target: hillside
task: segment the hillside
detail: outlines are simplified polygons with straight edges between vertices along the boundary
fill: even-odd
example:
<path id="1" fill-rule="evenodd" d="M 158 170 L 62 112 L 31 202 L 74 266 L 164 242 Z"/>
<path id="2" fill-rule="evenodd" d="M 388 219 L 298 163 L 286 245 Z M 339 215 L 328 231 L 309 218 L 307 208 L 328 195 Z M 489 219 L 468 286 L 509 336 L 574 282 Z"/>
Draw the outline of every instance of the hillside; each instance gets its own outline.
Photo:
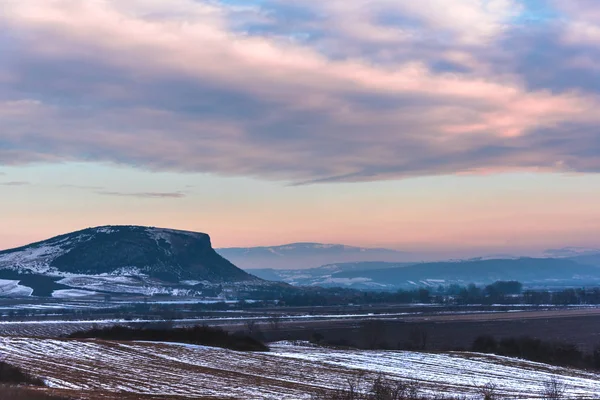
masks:
<path id="1" fill-rule="evenodd" d="M 580 264 L 568 259 L 537 258 L 520 258 L 518 259 L 504 259 L 449 262 L 422 263 L 409 266 L 370 270 L 354 271 L 342 271 L 332 276 L 338 279 L 359 280 L 372 285 L 378 284 L 390 287 L 406 287 L 447 285 L 454 283 L 463 284 L 472 283 L 485 284 L 500 280 L 516 280 L 529 285 L 552 286 L 585 285 L 600 283 L 600 267 Z"/>
<path id="2" fill-rule="evenodd" d="M 465 285 L 470 283 L 487 284 L 500 280 L 517 280 L 529 286 L 544 287 L 585 286 L 600 283 L 600 267 L 592 263 L 592 256 L 582 256 L 585 258 L 553 258 L 473 259 L 469 260 L 421 263 L 373 262 L 336 263 L 309 269 L 251 269 L 247 271 L 265 279 L 284 282 L 297 286 L 342 287 L 360 289 L 382 289 L 391 290 L 401 288 L 413 288 L 423 286 L 433 286 L 455 284 Z"/>
<path id="3" fill-rule="evenodd" d="M 300 269 L 248 269 L 247 272 L 267 280 L 283 282 L 297 286 L 345 287 L 350 288 L 360 288 L 358 289 L 371 288 L 376 289 L 382 285 L 372 284 L 360 278 L 349 278 L 338 275 L 343 272 L 366 271 L 382 269 L 399 268 L 415 264 L 413 263 L 362 262 L 351 262 L 349 263 L 340 263 L 324 265 L 318 268 Z"/>
<path id="4" fill-rule="evenodd" d="M 0 252 L 0 294 L 2 283 L 13 293 L 26 294 L 29 286 L 40 292 L 33 294 L 44 295 L 50 286 L 55 290 L 73 288 L 111 292 L 150 294 L 160 293 L 169 294 L 190 294 L 200 287 L 218 284 L 259 283 L 260 279 L 243 271 L 215 252 L 211 245 L 210 237 L 203 233 L 137 226 L 106 226 L 87 229 L 59 236 L 40 242 L 18 248 Z M 164 291 L 165 286 L 173 289 Z M 18 280 L 18 285 L 13 284 Z"/>
<path id="5" fill-rule="evenodd" d="M 310 399 L 321 393 L 344 387 L 362 377 L 363 382 L 373 381 L 381 373 L 394 382 L 418 382 L 421 394 L 439 393 L 448 396 L 479 398 L 481 386 L 489 383 L 495 386 L 500 397 L 512 399 L 539 398 L 545 383 L 554 378 L 564 385 L 566 398 L 595 399 L 600 389 L 600 376 L 589 372 L 557 367 L 512 358 L 470 353 L 425 353 L 402 351 L 339 350 L 312 346 L 306 343 L 273 343 L 269 353 L 256 352 L 250 353 L 200 346 L 158 343 L 121 343 L 117 342 L 38 339 L 13 337 L 0 339 L 0 349 L 5 360 L 45 379 L 49 386 L 72 396 L 93 392 L 100 398 L 109 398 L 164 399 L 181 399 L 218 398 L 258 400 L 271 399 L 284 400 Z M 359 388 L 366 391 L 366 385 Z"/>

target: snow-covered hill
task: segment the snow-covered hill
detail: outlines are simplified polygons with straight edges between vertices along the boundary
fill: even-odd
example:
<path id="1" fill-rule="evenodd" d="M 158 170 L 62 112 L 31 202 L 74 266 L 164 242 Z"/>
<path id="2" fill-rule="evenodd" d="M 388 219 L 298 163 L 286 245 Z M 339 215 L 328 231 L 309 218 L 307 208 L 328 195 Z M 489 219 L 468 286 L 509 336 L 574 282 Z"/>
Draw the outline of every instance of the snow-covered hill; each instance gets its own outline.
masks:
<path id="1" fill-rule="evenodd" d="M 361 262 L 354 263 L 344 263 L 328 264 L 317 268 L 301 269 L 249 269 L 246 271 L 263 279 L 284 282 L 296 286 L 340 287 L 362 289 L 386 289 L 388 285 L 377 282 L 374 282 L 370 279 L 357 276 L 351 278 L 343 277 L 339 275 L 346 272 L 367 272 L 371 270 L 399 268 L 411 265 L 414 263 Z"/>
<path id="2" fill-rule="evenodd" d="M 260 279 L 243 271 L 216 253 L 212 247 L 209 236 L 203 233 L 139 226 L 106 226 L 88 229 L 59 236 L 40 242 L 18 248 L 0 252 L 0 278 L 7 284 L 0 284 L 0 296 L 29 294 L 50 295 L 59 290 L 81 289 L 78 294 L 105 292 L 151 295 L 155 294 L 196 295 L 201 293 L 204 288 L 219 285 L 235 284 L 239 285 L 263 283 Z"/>

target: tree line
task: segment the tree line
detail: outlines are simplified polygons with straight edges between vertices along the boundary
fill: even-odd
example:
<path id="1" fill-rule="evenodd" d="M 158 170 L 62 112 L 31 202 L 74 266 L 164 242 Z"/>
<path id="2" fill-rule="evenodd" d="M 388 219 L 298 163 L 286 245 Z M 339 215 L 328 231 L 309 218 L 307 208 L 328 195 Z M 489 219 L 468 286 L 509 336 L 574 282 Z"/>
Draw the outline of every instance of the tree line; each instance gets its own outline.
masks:
<path id="1" fill-rule="evenodd" d="M 523 290 L 523 285 L 517 281 L 498 281 L 488 285 L 479 286 L 475 284 L 462 285 L 454 284 L 446 286 L 416 288 L 411 290 L 400 290 L 393 292 L 362 291 L 342 288 L 314 289 L 282 294 L 277 304 L 285 306 L 333 306 L 354 304 L 359 305 L 389 303 L 416 304 L 465 305 L 591 305 L 600 305 L 600 288 L 568 288 L 560 290 Z M 253 305 L 260 308 L 260 302 Z"/>
<path id="2" fill-rule="evenodd" d="M 258 340 L 245 334 L 234 333 L 230 333 L 220 328 L 204 326 L 197 326 L 186 328 L 173 328 L 169 326 L 161 327 L 148 327 L 136 328 L 119 325 L 103 328 L 95 328 L 88 330 L 74 332 L 67 337 L 72 338 L 94 338 L 106 340 L 135 341 L 174 342 L 225 348 L 240 351 L 269 351 L 269 349 L 265 344 Z"/>
<path id="3" fill-rule="evenodd" d="M 585 353 L 578 349 L 577 345 L 561 342 L 550 342 L 527 336 L 521 337 L 511 337 L 498 340 L 492 336 L 483 335 L 476 338 L 473 343 L 471 350 L 475 352 L 488 353 L 510 357 L 519 358 L 542 363 L 566 367 L 573 367 L 583 369 L 600 370 L 600 345 L 596 346 L 591 353 Z"/>

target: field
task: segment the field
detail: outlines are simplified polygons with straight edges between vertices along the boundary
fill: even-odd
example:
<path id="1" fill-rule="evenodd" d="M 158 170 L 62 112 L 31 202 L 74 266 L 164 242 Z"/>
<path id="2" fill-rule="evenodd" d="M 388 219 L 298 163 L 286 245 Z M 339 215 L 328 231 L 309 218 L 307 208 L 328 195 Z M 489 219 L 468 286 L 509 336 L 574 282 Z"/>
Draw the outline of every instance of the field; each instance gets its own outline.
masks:
<path id="1" fill-rule="evenodd" d="M 600 375 L 495 356 L 465 353 L 425 353 L 394 351 L 333 350 L 300 343 L 281 342 L 273 344 L 270 353 L 244 353 L 200 346 L 159 343 L 128 343 L 116 342 L 18 338 L 0 338 L 0 350 L 5 360 L 23 367 L 44 378 L 50 387 L 63 394 L 74 395 L 82 399 L 177 399 L 225 398 L 246 399 L 309 399 L 312 393 L 344 386 L 348 380 L 365 373 L 364 381 L 381 373 L 394 380 L 414 380 L 420 383 L 424 392 L 473 395 L 480 386 L 489 382 L 495 384 L 506 398 L 516 399 L 537 398 L 544 383 L 553 377 L 565 384 L 570 397 L 597 399 L 600 392 Z"/>
<path id="2" fill-rule="evenodd" d="M 361 377 L 364 386 L 380 373 L 393 380 L 418 381 L 423 392 L 472 396 L 487 382 L 496 385 L 505 399 L 538 399 L 544 383 L 555 377 L 566 385 L 570 399 L 600 399 L 600 375 L 489 355 L 446 351 L 452 349 L 468 349 L 476 335 L 487 334 L 502 337 L 528 335 L 544 339 L 571 342 L 587 352 L 600 342 L 600 309 L 595 307 L 541 307 L 511 306 L 447 308 L 432 306 L 380 306 L 305 308 L 272 308 L 251 310 L 194 311 L 191 305 L 189 317 L 169 320 L 168 326 L 218 325 L 230 331 L 247 331 L 252 321 L 265 339 L 274 343 L 270 353 L 245 353 L 206 347 L 162 343 L 122 342 L 58 339 L 58 337 L 79 330 L 112 325 L 145 326 L 162 322 L 134 315 L 128 319 L 113 318 L 116 304 L 87 303 L 79 300 L 53 300 L 44 305 L 48 312 L 24 317 L 4 318 L 0 323 L 0 354 L 3 360 L 16 364 L 46 379 L 52 393 L 88 400 L 105 399 L 139 400 L 210 399 L 310 399 L 312 394 L 346 386 L 348 381 Z M 392 348 L 402 348 L 415 328 L 427 333 L 427 353 L 375 350 L 337 350 L 309 345 L 306 341 L 318 333 L 328 341 L 344 340 L 357 345 L 386 343 Z M 5 313 L 14 310 L 29 310 L 37 305 L 12 301 L 3 305 Z M 188 303 L 177 303 L 169 306 L 185 311 Z M 77 315 L 62 310 L 78 309 Z M 85 314 L 98 308 L 102 313 Z M 81 319 L 82 314 L 95 319 Z M 277 315 L 277 323 L 273 324 L 272 317 Z"/>
<path id="3" fill-rule="evenodd" d="M 512 312 L 448 312 L 411 314 L 396 316 L 375 315 L 364 318 L 346 319 L 323 321 L 294 321 L 284 324 L 275 332 L 269 329 L 269 325 L 263 325 L 269 340 L 296 339 L 309 340 L 315 332 L 323 335 L 326 340 L 334 342 L 343 341 L 360 346 L 368 346 L 371 341 L 377 344 L 384 343 L 393 348 L 402 348 L 415 328 L 427 333 L 427 350 L 446 350 L 469 349 L 475 338 L 481 335 L 491 335 L 498 338 L 530 336 L 549 341 L 572 343 L 585 352 L 590 352 L 600 344 L 600 308 L 586 308 L 535 310 Z M 365 321 L 380 321 L 376 329 L 368 326 Z"/>
<path id="4" fill-rule="evenodd" d="M 466 307 L 417 306 L 413 305 L 342 307 L 277 307 L 249 310 L 195 311 L 185 312 L 186 307 L 195 307 L 182 301 L 168 305 L 168 310 L 176 310 L 179 317 L 168 321 L 177 327 L 201 325 L 221 326 L 230 331 L 246 330 L 249 321 L 253 321 L 269 341 L 294 340 L 310 340 L 315 332 L 322 334 L 327 340 L 335 341 L 344 340 L 363 347 L 365 334 L 364 322 L 377 320 L 383 323 L 377 330 L 377 342 L 384 342 L 393 348 L 400 347 L 416 326 L 428 333 L 427 349 L 432 350 L 468 349 L 476 337 L 484 334 L 505 337 L 528 335 L 551 341 L 561 341 L 575 344 L 581 349 L 588 352 L 600 343 L 600 308 L 595 306 L 581 307 L 528 307 L 524 306 Z M 57 302 L 40 305 L 26 303 L 20 305 L 13 299 L 11 304 L 0 305 L 0 310 L 4 309 L 5 317 L 0 322 L 0 336 L 30 336 L 51 338 L 70 334 L 75 331 L 118 324 L 133 326 L 145 326 L 164 320 L 165 314 L 145 315 L 132 310 L 126 314 L 114 310 L 120 303 L 105 303 L 77 301 Z M 5 315 L 11 310 L 30 310 L 37 307 L 45 312 L 32 316 L 11 318 Z M 86 314 L 89 309 L 97 309 L 101 313 Z M 64 311 L 76 309 L 78 316 Z M 273 326 L 271 319 L 277 315 L 277 324 Z"/>

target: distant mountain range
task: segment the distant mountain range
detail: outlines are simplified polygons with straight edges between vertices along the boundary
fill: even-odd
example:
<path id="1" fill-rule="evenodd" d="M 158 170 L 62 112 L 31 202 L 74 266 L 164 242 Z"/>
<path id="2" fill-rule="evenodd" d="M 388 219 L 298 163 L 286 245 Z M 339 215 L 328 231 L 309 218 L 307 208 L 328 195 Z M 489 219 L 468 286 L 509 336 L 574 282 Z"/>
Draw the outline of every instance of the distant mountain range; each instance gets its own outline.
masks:
<path id="1" fill-rule="evenodd" d="M 498 280 L 517 280 L 529 287 L 555 287 L 600 285 L 600 263 L 589 262 L 591 255 L 584 259 L 552 258 L 481 259 L 447 262 L 411 263 L 362 262 L 358 263 L 340 263 L 307 270 L 285 270 L 263 269 L 249 270 L 254 274 L 265 279 L 282 281 L 293 285 L 354 288 L 359 289 L 381 289 L 389 290 L 444 286 L 454 284 L 465 285 L 472 283 L 481 285 L 493 283 Z"/>
<path id="2" fill-rule="evenodd" d="M 22 247 L 0 252 L 0 295 L 36 295 L 73 296 L 97 293 L 124 293 L 148 295 L 157 294 L 195 295 L 218 285 L 251 285 L 264 284 L 262 280 L 240 269 L 214 251 L 209 236 L 203 233 L 135 226 L 106 226 L 78 231 Z"/>
<path id="3" fill-rule="evenodd" d="M 411 261 L 412 255 L 408 253 L 394 250 L 379 248 L 364 248 L 335 244 L 307 243 L 294 243 L 279 246 L 240 248 L 220 248 L 215 250 L 220 254 L 241 268 L 246 269 L 301 269 L 316 268 L 326 264 L 371 261 L 405 262 Z"/>
<path id="4" fill-rule="evenodd" d="M 530 287 L 552 287 L 600 285 L 600 252 L 595 249 L 571 248 L 547 250 L 548 258 L 488 257 L 442 262 L 413 262 L 414 255 L 395 250 L 312 243 L 300 243 L 269 247 L 213 249 L 208 235 L 203 233 L 139 226 L 105 226 L 78 231 L 14 249 L 0 251 L 0 296 L 41 296 L 68 297 L 104 294 L 206 296 L 228 296 L 260 290 L 292 290 L 291 286 L 314 286 L 385 290 L 468 283 L 487 284 L 499 280 L 518 280 Z"/>
<path id="5" fill-rule="evenodd" d="M 381 270 L 405 267 L 413 263 L 362 262 L 355 263 L 341 263 L 324 265 L 318 268 L 300 269 L 274 269 L 270 268 L 262 269 L 248 269 L 247 271 L 254 275 L 266 280 L 284 282 L 296 286 L 342 287 L 363 289 L 384 288 L 388 285 L 382 285 L 372 281 L 368 278 L 363 278 L 349 279 L 339 274 L 355 272 L 366 275 L 373 270 Z"/>
<path id="6" fill-rule="evenodd" d="M 428 262 L 416 261 L 418 255 L 389 249 L 374 249 L 314 243 L 295 243 L 282 246 L 216 249 L 219 253 L 250 273 L 266 280 L 285 282 L 297 286 L 344 287 L 362 289 L 391 289 L 438 285 L 478 283 L 487 284 L 499 280 L 518 280 L 530 286 L 553 287 L 580 285 L 600 285 L 600 250 L 592 248 L 572 247 L 545 250 L 543 258 L 521 257 L 509 254 L 498 254 L 472 258 L 438 262 Z"/>
<path id="7" fill-rule="evenodd" d="M 557 258 L 563 258 L 584 256 L 595 255 L 600 255 L 600 249 L 596 248 L 580 247 L 575 247 L 571 246 L 557 249 L 548 249 L 543 252 L 546 257 Z"/>
<path id="8" fill-rule="evenodd" d="M 600 285 L 600 267 L 578 263 L 570 259 L 540 258 L 520 258 L 513 259 L 479 260 L 473 261 L 422 263 L 400 268 L 395 267 L 391 268 L 363 271 L 344 271 L 334 275 L 336 279 L 361 280 L 370 284 L 397 287 L 411 287 L 474 283 L 479 284 L 488 284 L 500 280 L 517 280 L 528 286 L 544 287 Z"/>

